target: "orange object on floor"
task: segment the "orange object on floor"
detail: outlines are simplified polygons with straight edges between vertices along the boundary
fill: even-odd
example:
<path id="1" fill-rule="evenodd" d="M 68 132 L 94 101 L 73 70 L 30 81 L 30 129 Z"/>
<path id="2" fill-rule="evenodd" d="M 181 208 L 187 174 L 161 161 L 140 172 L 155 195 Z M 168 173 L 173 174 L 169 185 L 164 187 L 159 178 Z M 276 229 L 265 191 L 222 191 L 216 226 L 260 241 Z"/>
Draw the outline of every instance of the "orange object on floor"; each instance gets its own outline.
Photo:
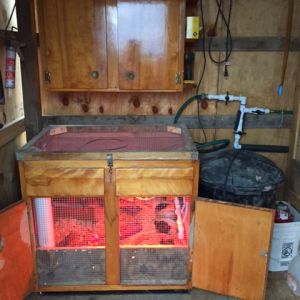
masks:
<path id="1" fill-rule="evenodd" d="M 19 203 L 0 212 L 0 235 L 2 246 L 2 250 L 0 250 L 0 299 L 11 300 L 16 300 L 23 299 L 29 289 L 33 267 L 30 243 L 30 238 L 26 206 L 24 202 L 19 202 Z"/>

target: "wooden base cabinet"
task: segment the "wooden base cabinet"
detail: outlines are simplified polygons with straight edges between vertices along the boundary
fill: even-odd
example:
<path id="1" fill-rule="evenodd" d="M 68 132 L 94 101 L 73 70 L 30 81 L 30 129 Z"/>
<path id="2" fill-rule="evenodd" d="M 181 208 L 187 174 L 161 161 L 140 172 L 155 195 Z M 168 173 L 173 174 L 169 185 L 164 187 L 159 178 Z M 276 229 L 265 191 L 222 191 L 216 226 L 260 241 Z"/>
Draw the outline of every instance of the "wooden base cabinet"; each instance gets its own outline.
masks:
<path id="1" fill-rule="evenodd" d="M 55 126 L 46 130 L 22 149 L 18 155 L 23 198 L 27 202 L 34 267 L 35 291 L 139 290 L 170 289 L 187 289 L 194 287 L 246 299 L 263 299 L 264 295 L 273 216 L 273 210 L 250 207 L 206 199 L 197 198 L 199 165 L 194 147 L 185 130 L 181 131 L 182 139 L 177 135 L 156 126 L 154 135 L 148 129 L 137 127 L 131 128 L 130 134 L 119 127 L 108 134 L 107 127 L 100 129 L 87 127 L 65 128 L 63 135 Z M 125 134 L 128 148 L 130 137 L 134 136 L 133 145 L 140 132 L 148 136 L 145 148 L 150 147 L 149 136 L 164 138 L 155 147 L 166 147 L 162 142 L 171 139 L 169 148 L 184 140 L 180 151 L 140 151 L 91 152 L 91 147 L 102 139 L 98 147 L 108 144 L 111 148 L 124 146 L 122 138 Z M 90 148 L 89 152 L 59 152 L 57 147 L 65 146 L 66 139 L 69 146 L 72 141 L 77 145 L 81 143 Z M 73 139 L 80 132 L 80 139 Z M 112 133 L 119 136 L 111 139 Z M 142 137 L 138 137 L 139 145 Z"/>

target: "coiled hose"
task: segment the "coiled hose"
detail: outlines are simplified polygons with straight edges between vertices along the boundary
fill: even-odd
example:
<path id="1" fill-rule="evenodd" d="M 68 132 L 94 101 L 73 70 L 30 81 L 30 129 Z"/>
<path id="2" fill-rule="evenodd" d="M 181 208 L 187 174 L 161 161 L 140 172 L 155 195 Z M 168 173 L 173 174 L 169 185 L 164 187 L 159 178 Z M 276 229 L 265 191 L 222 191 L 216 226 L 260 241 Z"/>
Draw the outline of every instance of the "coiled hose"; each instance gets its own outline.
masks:
<path id="1" fill-rule="evenodd" d="M 228 146 L 231 140 L 227 139 L 221 139 L 219 140 L 213 140 L 205 143 L 201 143 L 195 142 L 195 145 L 199 153 L 207 153 L 216 151 L 224 148 Z M 187 106 L 195 100 L 199 100 L 203 99 L 204 95 L 200 94 L 201 95 L 195 95 L 187 99 L 178 110 L 175 116 L 173 123 L 175 124 L 179 121 L 178 120 Z"/>

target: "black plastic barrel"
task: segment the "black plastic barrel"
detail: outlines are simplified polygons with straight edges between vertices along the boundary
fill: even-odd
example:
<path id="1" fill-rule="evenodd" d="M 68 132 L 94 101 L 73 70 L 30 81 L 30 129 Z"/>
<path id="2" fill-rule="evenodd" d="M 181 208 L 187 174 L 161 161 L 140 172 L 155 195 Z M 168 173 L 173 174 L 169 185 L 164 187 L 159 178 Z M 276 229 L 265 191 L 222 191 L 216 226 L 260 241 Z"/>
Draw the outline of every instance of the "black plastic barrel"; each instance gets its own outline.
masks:
<path id="1" fill-rule="evenodd" d="M 265 157 L 249 151 L 243 150 L 224 150 L 203 155 L 200 159 L 199 195 L 203 197 L 237 203 L 262 207 L 272 207 L 276 200 L 277 193 L 280 186 L 284 180 L 284 174 L 281 169 L 277 167 L 275 163 Z"/>

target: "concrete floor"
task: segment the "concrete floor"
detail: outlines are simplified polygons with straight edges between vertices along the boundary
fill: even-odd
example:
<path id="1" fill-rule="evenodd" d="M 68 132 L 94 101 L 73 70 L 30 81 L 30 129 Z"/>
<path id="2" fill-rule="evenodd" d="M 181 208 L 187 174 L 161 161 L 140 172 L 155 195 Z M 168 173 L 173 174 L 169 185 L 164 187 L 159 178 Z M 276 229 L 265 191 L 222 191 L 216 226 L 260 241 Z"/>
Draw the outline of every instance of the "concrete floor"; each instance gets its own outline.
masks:
<path id="1" fill-rule="evenodd" d="M 45 293 L 41 294 L 37 293 L 33 293 L 24 299 L 28 300 L 174 300 L 178 299 L 183 300 L 197 300 L 201 299 L 210 300 L 219 300 L 236 299 L 231 297 L 223 296 L 203 291 L 196 289 L 194 289 L 188 292 L 185 291 L 181 292 L 166 291 L 162 292 L 145 291 L 141 292 L 100 292 L 78 293 Z M 269 273 L 266 297 L 267 300 L 289 300 L 300 299 L 300 297 L 293 296 L 285 282 L 286 273 L 285 272 Z"/>

